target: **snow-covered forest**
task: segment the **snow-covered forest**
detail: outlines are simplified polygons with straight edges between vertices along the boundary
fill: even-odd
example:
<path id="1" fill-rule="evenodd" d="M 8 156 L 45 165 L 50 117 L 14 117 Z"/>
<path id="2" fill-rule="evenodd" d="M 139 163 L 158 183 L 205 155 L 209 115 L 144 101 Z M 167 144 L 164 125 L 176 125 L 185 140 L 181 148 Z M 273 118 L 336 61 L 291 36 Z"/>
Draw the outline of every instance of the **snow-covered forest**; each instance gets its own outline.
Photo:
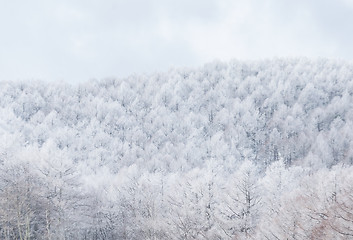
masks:
<path id="1" fill-rule="evenodd" d="M 344 61 L 297 59 L 276 59 L 249 62 L 214 62 L 196 69 L 173 69 L 168 72 L 148 75 L 136 75 L 123 79 L 109 79 L 74 85 L 36 81 L 28 82 L 0 82 L 0 239 L 261 239 L 353 239 L 353 65 Z"/>

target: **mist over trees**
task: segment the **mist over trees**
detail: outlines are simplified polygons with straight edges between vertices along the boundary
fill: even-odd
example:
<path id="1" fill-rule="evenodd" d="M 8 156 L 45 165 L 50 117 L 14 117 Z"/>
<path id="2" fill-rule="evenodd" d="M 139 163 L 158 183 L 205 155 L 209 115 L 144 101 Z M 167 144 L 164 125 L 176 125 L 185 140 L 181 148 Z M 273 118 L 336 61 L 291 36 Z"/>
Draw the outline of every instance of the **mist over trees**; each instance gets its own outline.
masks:
<path id="1" fill-rule="evenodd" d="M 0 239 L 353 239 L 353 233 L 353 106 L 353 65 L 347 62 L 323 59 L 315 60 L 301 59 L 279 59 L 249 62 L 233 61 L 227 63 L 214 62 L 197 69 L 173 69 L 168 72 L 149 75 L 135 75 L 125 79 L 110 79 L 88 82 L 75 86 L 61 83 L 33 82 L 0 82 Z"/>

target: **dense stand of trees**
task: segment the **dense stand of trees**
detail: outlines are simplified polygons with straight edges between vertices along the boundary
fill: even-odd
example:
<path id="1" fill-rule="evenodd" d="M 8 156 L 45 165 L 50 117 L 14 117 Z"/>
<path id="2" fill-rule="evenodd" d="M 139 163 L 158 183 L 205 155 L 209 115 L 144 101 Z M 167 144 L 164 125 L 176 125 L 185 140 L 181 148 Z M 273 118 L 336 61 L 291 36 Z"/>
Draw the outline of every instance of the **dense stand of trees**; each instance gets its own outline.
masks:
<path id="1" fill-rule="evenodd" d="M 353 135 L 353 64 L 330 60 L 278 59 L 247 63 L 234 61 L 227 63 L 215 62 L 198 69 L 179 69 L 148 76 L 132 76 L 126 79 L 111 79 L 88 82 L 77 86 L 38 82 L 1 82 L 0 88 L 0 239 L 351 239 L 353 235 L 353 149 L 352 145 Z"/>

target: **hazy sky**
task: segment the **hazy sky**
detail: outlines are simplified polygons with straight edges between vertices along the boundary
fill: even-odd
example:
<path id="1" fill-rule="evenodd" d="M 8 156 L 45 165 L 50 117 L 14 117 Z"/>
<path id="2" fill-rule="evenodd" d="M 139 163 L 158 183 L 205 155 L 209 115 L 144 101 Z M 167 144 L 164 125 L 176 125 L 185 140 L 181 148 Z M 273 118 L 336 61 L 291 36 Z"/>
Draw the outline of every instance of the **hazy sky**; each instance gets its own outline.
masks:
<path id="1" fill-rule="evenodd" d="M 176 0 L 21 0 L 0 0 L 0 80 L 37 79 L 52 81 L 63 80 L 69 82 L 80 82 L 94 78 L 99 79 L 112 76 L 123 77 L 133 74 L 150 73 L 167 70 L 171 67 L 184 66 L 200 66 L 215 59 L 222 60 L 237 59 L 242 60 L 294 56 L 343 58 L 349 60 L 353 60 L 353 0 Z"/>

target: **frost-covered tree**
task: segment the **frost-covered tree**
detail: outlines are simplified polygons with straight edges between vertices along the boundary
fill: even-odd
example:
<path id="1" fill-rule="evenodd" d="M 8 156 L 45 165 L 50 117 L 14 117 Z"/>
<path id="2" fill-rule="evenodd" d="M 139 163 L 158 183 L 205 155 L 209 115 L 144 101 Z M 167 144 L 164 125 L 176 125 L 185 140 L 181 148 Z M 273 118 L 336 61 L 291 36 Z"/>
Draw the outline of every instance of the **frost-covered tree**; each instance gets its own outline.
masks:
<path id="1" fill-rule="evenodd" d="M 122 79 L 108 79 L 83 83 L 75 86 L 63 83 L 25 82 L 0 82 L 0 230 L 1 238 L 64 239 L 218 239 L 246 238 L 297 239 L 350 239 L 352 232 L 351 226 L 352 200 L 350 167 L 353 162 L 352 135 L 353 67 L 351 63 L 324 59 L 313 60 L 301 59 L 278 59 L 248 62 L 232 61 L 226 63 L 214 62 L 195 69 L 173 69 L 167 72 L 147 75 L 135 75 Z"/>

